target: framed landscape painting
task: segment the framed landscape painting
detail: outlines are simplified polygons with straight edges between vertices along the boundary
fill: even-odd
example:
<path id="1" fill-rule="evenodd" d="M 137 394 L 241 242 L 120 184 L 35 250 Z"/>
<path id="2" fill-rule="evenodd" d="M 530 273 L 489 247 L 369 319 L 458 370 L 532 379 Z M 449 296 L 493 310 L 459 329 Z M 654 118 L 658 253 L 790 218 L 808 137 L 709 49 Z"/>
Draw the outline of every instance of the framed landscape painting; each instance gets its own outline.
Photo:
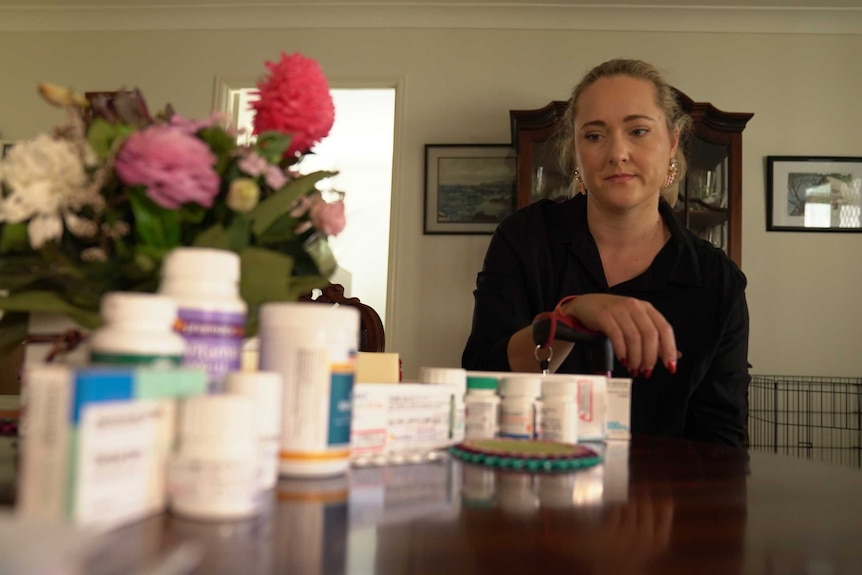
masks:
<path id="1" fill-rule="evenodd" d="M 790 156 L 767 156 L 767 231 L 862 232 L 862 157 Z"/>
<path id="2" fill-rule="evenodd" d="M 425 204 L 424 233 L 429 234 L 492 234 L 499 223 L 516 209 L 516 158 L 514 148 L 508 145 L 458 144 L 426 144 L 425 149 Z"/>

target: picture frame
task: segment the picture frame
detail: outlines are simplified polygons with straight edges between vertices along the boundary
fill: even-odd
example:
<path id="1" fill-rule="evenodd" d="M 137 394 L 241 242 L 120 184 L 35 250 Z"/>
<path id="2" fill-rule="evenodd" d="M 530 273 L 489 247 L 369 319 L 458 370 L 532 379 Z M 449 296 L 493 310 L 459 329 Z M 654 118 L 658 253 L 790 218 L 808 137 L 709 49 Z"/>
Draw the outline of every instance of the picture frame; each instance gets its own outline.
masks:
<path id="1" fill-rule="evenodd" d="M 862 232 L 862 157 L 822 156 L 766 156 L 766 199 L 767 231 L 845 232 Z"/>
<path id="2" fill-rule="evenodd" d="M 515 211 L 517 203 L 517 170 L 515 149 L 509 144 L 425 144 L 425 189 L 424 234 L 492 234 L 501 220 Z"/>

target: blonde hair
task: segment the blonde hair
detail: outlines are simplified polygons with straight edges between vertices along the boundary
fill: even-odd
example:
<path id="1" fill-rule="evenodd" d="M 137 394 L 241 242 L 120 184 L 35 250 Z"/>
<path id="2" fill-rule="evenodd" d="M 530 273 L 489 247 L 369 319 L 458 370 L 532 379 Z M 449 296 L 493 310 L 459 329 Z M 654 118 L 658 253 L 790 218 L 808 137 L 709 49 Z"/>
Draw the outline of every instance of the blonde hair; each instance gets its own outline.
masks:
<path id="1" fill-rule="evenodd" d="M 661 189 L 661 195 L 672 206 L 676 203 L 680 182 L 684 179 L 687 165 L 683 150 L 684 144 L 691 126 L 691 118 L 681 108 L 670 85 L 664 80 L 656 68 L 647 62 L 631 59 L 613 59 L 598 65 L 588 72 L 575 87 L 571 95 L 563 120 L 559 137 L 560 152 L 559 156 L 562 172 L 570 175 L 574 173 L 575 142 L 574 121 L 577 111 L 577 103 L 584 90 L 600 79 L 618 76 L 625 76 L 650 82 L 654 86 L 656 93 L 656 104 L 664 112 L 669 133 L 678 130 L 680 139 L 674 158 L 677 165 L 677 175 L 672 185 Z"/>

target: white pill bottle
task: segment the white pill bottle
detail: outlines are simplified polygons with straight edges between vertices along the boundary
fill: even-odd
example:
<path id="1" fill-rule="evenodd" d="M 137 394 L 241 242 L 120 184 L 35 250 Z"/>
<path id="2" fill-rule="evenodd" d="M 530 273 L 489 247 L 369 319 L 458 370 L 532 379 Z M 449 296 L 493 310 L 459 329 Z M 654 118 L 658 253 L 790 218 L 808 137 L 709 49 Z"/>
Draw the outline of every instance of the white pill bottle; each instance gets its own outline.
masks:
<path id="1" fill-rule="evenodd" d="M 184 247 L 172 250 L 165 257 L 162 264 L 162 274 L 159 292 L 172 298 L 177 304 L 177 321 L 175 328 L 186 342 L 183 366 L 203 368 L 207 371 L 210 391 L 222 391 L 224 379 L 228 372 L 240 370 L 247 309 L 246 304 L 239 294 L 240 258 L 235 252 L 210 248 Z"/>
<path id="2" fill-rule="evenodd" d="M 540 376 L 520 375 L 502 377 L 499 383 L 499 393 L 502 398 L 500 405 L 500 420 L 499 434 L 500 438 L 521 439 L 536 439 L 538 422 L 537 402 L 541 392 L 542 380 Z"/>
<path id="3" fill-rule="evenodd" d="M 282 476 L 305 477 L 345 474 L 349 466 L 354 375 L 359 336 L 360 318 L 357 308 L 344 306 L 332 307 L 317 303 L 266 303 L 260 309 L 259 346 L 260 370 L 280 373 L 283 383 L 283 400 L 279 471 Z"/>
<path id="4" fill-rule="evenodd" d="M 158 294 L 127 292 L 109 292 L 102 297 L 99 310 L 104 324 L 89 336 L 87 342 L 90 352 L 90 363 L 101 364 L 169 367 L 181 365 L 186 343 L 174 330 L 177 314 L 177 305 L 171 298 Z"/>

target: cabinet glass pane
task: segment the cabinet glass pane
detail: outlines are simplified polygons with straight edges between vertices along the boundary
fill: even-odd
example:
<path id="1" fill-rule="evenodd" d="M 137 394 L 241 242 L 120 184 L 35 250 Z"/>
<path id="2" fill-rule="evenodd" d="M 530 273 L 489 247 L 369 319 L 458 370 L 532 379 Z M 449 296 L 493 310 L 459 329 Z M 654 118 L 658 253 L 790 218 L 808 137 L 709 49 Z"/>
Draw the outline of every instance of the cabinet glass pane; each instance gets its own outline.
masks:
<path id="1" fill-rule="evenodd" d="M 675 211 L 681 222 L 695 234 L 727 252 L 728 242 L 729 191 L 728 186 L 728 146 L 711 143 L 693 136 L 687 151 L 688 169 L 679 190 L 679 196 Z"/>
<path id="2" fill-rule="evenodd" d="M 532 168 L 531 203 L 539 199 L 563 199 L 569 197 L 569 179 L 560 172 L 556 140 L 552 138 L 546 141 L 531 141 Z"/>

